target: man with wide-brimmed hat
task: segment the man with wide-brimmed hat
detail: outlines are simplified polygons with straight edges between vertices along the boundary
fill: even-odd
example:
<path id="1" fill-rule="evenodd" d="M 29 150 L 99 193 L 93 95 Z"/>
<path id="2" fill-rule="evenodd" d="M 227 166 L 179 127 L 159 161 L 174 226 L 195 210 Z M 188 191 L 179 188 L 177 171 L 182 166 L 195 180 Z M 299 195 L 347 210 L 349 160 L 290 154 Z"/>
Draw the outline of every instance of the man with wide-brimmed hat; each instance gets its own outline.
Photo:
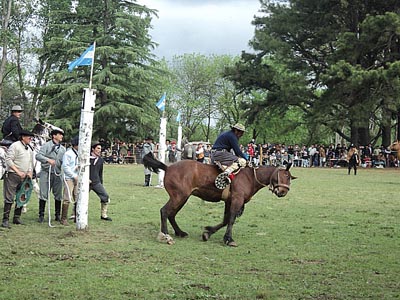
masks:
<path id="1" fill-rule="evenodd" d="M 143 157 L 149 153 L 153 153 L 155 146 L 153 142 L 153 138 L 150 136 L 149 136 L 144 139 L 142 157 Z M 144 170 L 145 179 L 144 186 L 147 187 L 151 185 L 151 170 L 145 167 Z"/>
<path id="2" fill-rule="evenodd" d="M 61 211 L 62 191 L 63 185 L 61 174 L 62 159 L 66 149 L 61 143 L 64 136 L 63 130 L 59 129 L 53 129 L 50 134 L 51 139 L 42 146 L 35 158 L 41 163 L 41 168 L 39 184 L 40 185 L 39 202 L 39 217 L 38 221 L 43 224 L 44 220 L 44 214 L 46 203 L 50 198 L 49 191 L 52 191 L 55 202 L 55 221 L 61 221 L 61 216 L 60 218 Z"/>
<path id="3" fill-rule="evenodd" d="M 11 109 L 11 114 L 3 123 L 2 127 L 3 139 L 8 140 L 12 142 L 18 141 L 19 139 L 21 130 L 23 129 L 20 123 L 20 119 L 23 111 L 22 107 L 19 105 L 14 105 Z"/>
<path id="4" fill-rule="evenodd" d="M 224 171 L 221 176 L 224 177 L 226 182 L 230 184 L 230 175 L 241 167 L 246 166 L 247 162 L 246 158 L 240 148 L 239 143 L 239 138 L 244 134 L 245 130 L 245 126 L 239 123 L 234 124 L 236 125 L 231 126 L 231 130 L 223 132 L 224 133 L 220 134 L 213 145 L 211 152 L 211 161 L 221 166 Z M 233 149 L 234 153 L 231 153 Z"/>
<path id="5" fill-rule="evenodd" d="M 9 228 L 9 216 L 13 202 L 20 185 L 27 177 L 32 178 L 34 165 L 33 158 L 33 151 L 29 144 L 34 134 L 31 132 L 25 130 L 21 130 L 20 135 L 20 140 L 11 144 L 11 145 L 6 153 L 5 159 L 6 165 L 6 172 L 4 176 L 3 195 L 4 193 L 4 205 L 2 227 Z M 16 203 L 14 214 L 13 223 L 18 225 L 23 223 L 20 219 L 22 208 L 22 206 L 18 208 Z"/>

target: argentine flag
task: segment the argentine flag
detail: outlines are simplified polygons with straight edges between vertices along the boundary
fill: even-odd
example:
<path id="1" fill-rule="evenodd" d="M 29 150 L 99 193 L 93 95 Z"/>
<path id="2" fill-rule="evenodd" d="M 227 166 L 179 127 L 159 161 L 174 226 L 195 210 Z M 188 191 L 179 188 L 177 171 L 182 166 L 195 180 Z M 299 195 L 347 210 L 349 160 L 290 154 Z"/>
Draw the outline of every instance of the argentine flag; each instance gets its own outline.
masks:
<path id="1" fill-rule="evenodd" d="M 94 46 L 92 43 L 92 45 L 88 47 L 82 55 L 76 60 L 70 63 L 68 69 L 69 72 L 72 72 L 73 69 L 78 66 L 88 66 L 92 65 L 94 58 Z"/>
<path id="2" fill-rule="evenodd" d="M 157 103 L 156 105 L 158 109 L 159 109 L 163 112 L 165 110 L 166 100 L 166 93 L 163 94 L 163 95 Z"/>

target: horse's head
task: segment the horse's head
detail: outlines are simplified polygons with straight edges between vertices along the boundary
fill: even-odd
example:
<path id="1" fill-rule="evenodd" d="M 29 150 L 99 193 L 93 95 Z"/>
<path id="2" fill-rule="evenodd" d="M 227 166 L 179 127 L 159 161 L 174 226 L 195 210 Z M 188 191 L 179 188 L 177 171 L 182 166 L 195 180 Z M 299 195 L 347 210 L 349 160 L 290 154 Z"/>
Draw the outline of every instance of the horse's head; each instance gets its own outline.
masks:
<path id="1" fill-rule="evenodd" d="M 291 180 L 298 178 L 293 176 L 292 176 L 289 170 L 292 164 L 288 163 L 284 168 L 280 167 L 275 169 L 275 170 L 271 175 L 269 188 L 275 195 L 279 197 L 283 197 L 287 194 L 290 189 Z"/>

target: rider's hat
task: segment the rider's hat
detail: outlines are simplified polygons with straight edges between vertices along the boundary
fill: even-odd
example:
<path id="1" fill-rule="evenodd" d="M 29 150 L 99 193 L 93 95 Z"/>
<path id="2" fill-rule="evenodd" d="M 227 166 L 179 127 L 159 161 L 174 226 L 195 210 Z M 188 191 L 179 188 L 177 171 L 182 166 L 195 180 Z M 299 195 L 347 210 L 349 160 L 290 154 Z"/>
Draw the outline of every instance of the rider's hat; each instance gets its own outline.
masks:
<path id="1" fill-rule="evenodd" d="M 237 123 L 230 128 L 235 129 L 240 131 L 245 132 L 245 127 L 244 125 L 240 123 Z"/>
<path id="2" fill-rule="evenodd" d="M 14 105 L 11 109 L 12 112 L 17 111 L 18 112 L 22 112 L 23 110 L 21 106 L 19 105 Z"/>
<path id="3" fill-rule="evenodd" d="M 50 134 L 50 136 L 51 136 L 55 135 L 60 134 L 64 135 L 64 131 L 61 129 L 53 129 Z"/>
<path id="4" fill-rule="evenodd" d="M 21 130 L 19 134 L 21 136 L 19 137 L 25 136 L 29 136 L 33 137 L 35 135 L 31 132 L 26 130 Z"/>

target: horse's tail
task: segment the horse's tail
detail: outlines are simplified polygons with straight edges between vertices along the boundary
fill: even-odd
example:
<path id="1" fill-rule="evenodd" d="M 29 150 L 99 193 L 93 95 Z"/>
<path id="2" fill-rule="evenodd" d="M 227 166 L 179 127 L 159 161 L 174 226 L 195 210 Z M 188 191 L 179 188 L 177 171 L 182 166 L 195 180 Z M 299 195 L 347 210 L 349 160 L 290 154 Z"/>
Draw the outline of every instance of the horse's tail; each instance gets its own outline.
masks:
<path id="1" fill-rule="evenodd" d="M 143 163 L 145 167 L 149 169 L 153 172 L 158 174 L 160 169 L 166 171 L 168 167 L 168 166 L 161 162 L 156 159 L 155 158 L 152 152 L 150 152 L 143 157 Z"/>

